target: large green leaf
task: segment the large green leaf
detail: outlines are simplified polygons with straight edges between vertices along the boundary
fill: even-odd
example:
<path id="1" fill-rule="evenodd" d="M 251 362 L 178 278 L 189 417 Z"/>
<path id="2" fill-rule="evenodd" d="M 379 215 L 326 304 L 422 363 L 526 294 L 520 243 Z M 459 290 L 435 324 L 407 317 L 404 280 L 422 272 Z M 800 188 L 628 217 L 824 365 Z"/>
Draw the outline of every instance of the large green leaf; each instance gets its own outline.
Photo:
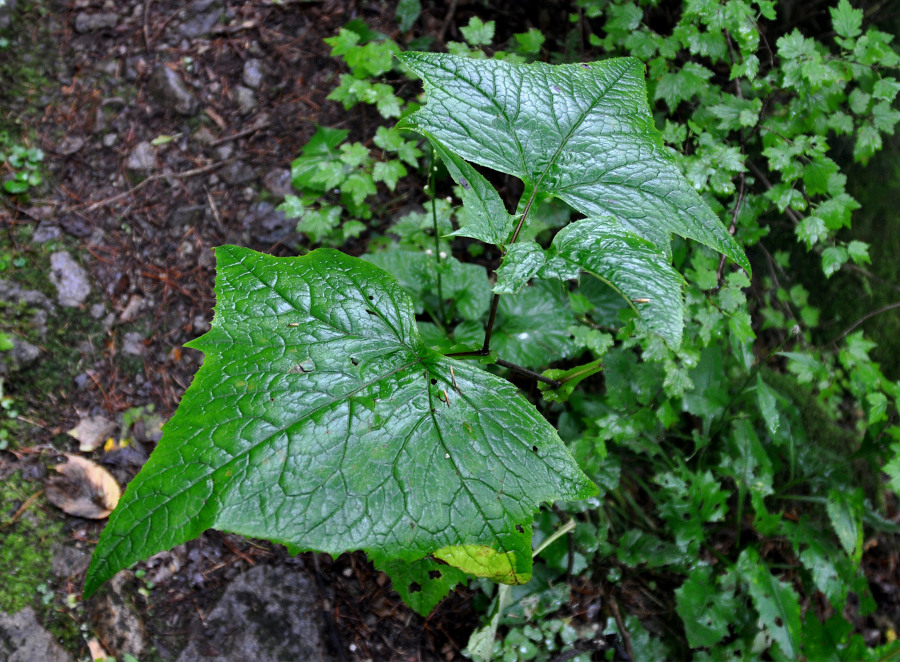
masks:
<path id="1" fill-rule="evenodd" d="M 432 555 L 464 570 L 509 583 L 527 581 L 531 568 L 530 534 L 533 512 L 542 501 L 584 498 L 598 491 L 576 465 L 554 430 L 509 383 L 466 362 L 448 359 L 427 347 L 418 334 L 411 301 L 392 277 L 372 264 L 329 250 L 317 250 L 302 258 L 275 258 L 227 245 L 217 249 L 216 315 L 210 331 L 189 345 L 206 353 L 204 363 L 165 430 L 157 449 L 124 494 L 96 548 L 84 587 L 88 596 L 120 568 L 214 528 L 285 543 L 292 551 L 317 550 L 334 554 L 353 549 L 365 549 L 382 567 L 390 558 L 410 563 Z"/>
<path id="2" fill-rule="evenodd" d="M 669 251 L 669 233 L 695 239 L 724 253 L 749 272 L 749 262 L 739 246 L 682 175 L 655 126 L 647 101 L 643 64 L 635 58 L 615 58 L 597 62 L 554 66 L 542 63 L 516 64 L 494 60 L 483 61 L 445 54 L 408 52 L 397 56 L 424 80 L 427 103 L 397 126 L 427 133 L 464 159 L 523 179 L 529 200 L 552 194 L 588 216 L 613 216 L 623 225 L 653 242 L 660 250 Z"/>
<path id="3" fill-rule="evenodd" d="M 650 329 L 658 333 L 676 348 L 680 345 L 683 327 L 682 278 L 652 244 L 624 228 L 609 217 L 584 219 L 570 224 L 557 233 L 550 248 L 544 253 L 534 241 L 511 245 L 499 270 L 495 292 L 506 293 L 518 291 L 531 277 L 570 279 L 577 277 L 583 271 L 594 275 L 616 291 L 644 320 Z"/>

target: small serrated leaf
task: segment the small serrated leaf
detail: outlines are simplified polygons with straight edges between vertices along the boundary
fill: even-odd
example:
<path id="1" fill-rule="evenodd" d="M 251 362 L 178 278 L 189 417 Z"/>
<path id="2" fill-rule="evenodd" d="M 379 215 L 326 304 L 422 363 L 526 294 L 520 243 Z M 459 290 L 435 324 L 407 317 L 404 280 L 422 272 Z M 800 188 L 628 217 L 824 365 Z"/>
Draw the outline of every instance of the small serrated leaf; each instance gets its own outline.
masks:
<path id="1" fill-rule="evenodd" d="M 737 561 L 736 568 L 746 585 L 760 618 L 783 653 L 789 659 L 797 659 L 801 650 L 801 625 L 799 601 L 796 593 L 790 585 L 781 582 L 772 575 L 768 567 L 763 563 L 755 549 L 749 548 L 743 551 Z"/>
<path id="2" fill-rule="evenodd" d="M 712 569 L 708 566 L 700 566 L 692 570 L 684 584 L 675 591 L 676 601 L 676 610 L 683 622 L 689 645 L 693 648 L 714 646 L 727 635 L 734 611 L 739 605 L 732 591 L 721 591 L 712 576 Z"/>

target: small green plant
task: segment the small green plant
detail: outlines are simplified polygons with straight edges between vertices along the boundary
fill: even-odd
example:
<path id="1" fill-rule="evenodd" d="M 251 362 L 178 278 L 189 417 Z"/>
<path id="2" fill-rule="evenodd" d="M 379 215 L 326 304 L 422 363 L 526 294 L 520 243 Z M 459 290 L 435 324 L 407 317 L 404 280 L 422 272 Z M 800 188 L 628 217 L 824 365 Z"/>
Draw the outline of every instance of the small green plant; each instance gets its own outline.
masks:
<path id="1" fill-rule="evenodd" d="M 877 608 L 864 573 L 869 536 L 889 542 L 899 529 L 881 515 L 890 490 L 900 493 L 900 384 L 870 357 L 874 343 L 852 322 L 825 319 L 820 283 L 838 279 L 856 297 L 854 276 L 870 286 L 868 246 L 849 231 L 862 203 L 852 197 L 846 167 L 872 159 L 896 126 L 899 58 L 891 39 L 845 0 L 830 10 L 828 31 L 817 38 L 779 22 L 775 2 L 697 0 L 675 15 L 653 2 L 579 0 L 573 19 L 597 56 L 557 68 L 519 61 L 550 50 L 535 34 L 491 60 L 484 57 L 495 25 L 473 19 L 453 55 L 402 53 L 399 64 L 424 80 L 427 103 L 417 110 L 409 100 L 387 144 L 419 149 L 417 170 L 429 173 L 424 208 L 378 224 L 362 261 L 325 249 L 299 258 L 275 259 L 230 246 L 217 249 L 217 309 L 211 332 L 193 344 L 208 356 L 149 463 L 130 487 L 98 546 L 85 587 L 89 593 L 118 568 L 214 527 L 284 542 L 292 551 L 364 549 L 413 608 L 426 614 L 456 582 L 467 579 L 498 597 L 477 655 L 548 655 L 561 641 L 538 642 L 543 622 L 568 602 L 567 571 L 615 592 L 644 585 L 659 627 L 644 628 L 634 613 L 606 621 L 638 659 L 885 659 L 899 648 L 886 630 L 879 647 L 868 649 L 858 629 Z M 340 185 L 358 172 L 375 172 L 376 151 L 323 127 L 298 160 L 309 214 L 330 205 L 320 242 L 338 245 L 353 217 Z M 484 175 L 513 175 L 524 183 L 521 199 L 504 202 Z M 578 521 L 571 542 L 557 539 L 532 563 L 531 544 L 557 532 L 561 520 Z M 338 40 L 349 57 L 379 39 L 358 29 Z M 354 86 L 376 101 L 369 72 L 359 71 L 367 85 L 341 81 L 348 100 Z M 533 515 L 539 503 L 553 500 L 558 509 Z M 754 278 L 738 242 L 755 262 Z"/>
<path id="2" fill-rule="evenodd" d="M 0 163 L 4 163 L 8 171 L 3 183 L 3 190 L 10 194 L 17 195 L 26 193 L 32 188 L 40 185 L 43 181 L 40 168 L 44 155 L 40 148 L 28 147 L 12 139 L 7 132 L 3 131 L 0 135 Z"/>
<path id="3" fill-rule="evenodd" d="M 210 357 L 165 431 L 163 440 L 116 510 L 95 553 L 85 586 L 88 595 L 117 569 L 214 526 L 284 542 L 291 548 L 336 552 L 361 548 L 393 578 L 396 591 L 424 614 L 468 573 L 508 584 L 523 584 L 532 577 L 531 514 L 541 502 L 583 498 L 598 493 L 537 409 L 481 364 L 493 364 L 535 377 L 558 390 L 563 382 L 533 372 L 529 367 L 581 353 L 568 314 L 567 282 L 584 272 L 606 285 L 630 311 L 634 330 L 677 348 L 682 334 L 681 280 L 666 256 L 671 231 L 710 244 L 750 268 L 740 248 L 677 171 L 647 112 L 641 63 L 629 58 L 557 67 L 408 52 L 400 60 L 426 81 L 428 104 L 400 124 L 428 139 L 459 188 L 467 221 L 456 233 L 500 248 L 505 254 L 493 296 L 450 283 L 455 267 L 434 266 L 438 333 L 423 334 L 416 325 L 414 303 L 393 277 L 365 261 L 323 249 L 298 259 L 276 259 L 233 247 L 218 248 L 217 314 L 211 332 L 193 344 Z M 532 212 L 553 195 L 590 216 L 560 230 L 548 248 L 522 239 Z M 466 159 L 520 177 L 526 184 L 517 215 L 508 214 L 494 188 Z M 546 97 L 549 111 L 520 101 L 523 88 Z M 436 236 L 434 260 L 453 266 Z M 443 350 L 458 332 L 466 338 L 460 351 Z M 492 87 L 471 84 L 476 79 L 495 80 Z M 477 336 L 471 330 L 476 320 L 486 322 Z M 442 308 L 452 295 L 456 312 Z M 432 202 L 431 222 L 437 224 L 437 206 Z"/>

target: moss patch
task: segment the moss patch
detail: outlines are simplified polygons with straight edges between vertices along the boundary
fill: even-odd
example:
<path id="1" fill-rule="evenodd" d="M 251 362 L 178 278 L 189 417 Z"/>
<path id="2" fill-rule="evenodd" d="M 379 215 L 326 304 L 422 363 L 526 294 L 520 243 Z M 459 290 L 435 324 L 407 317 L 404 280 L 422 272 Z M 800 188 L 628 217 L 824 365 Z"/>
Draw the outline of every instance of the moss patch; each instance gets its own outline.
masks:
<path id="1" fill-rule="evenodd" d="M 44 586 L 44 593 L 51 574 L 52 546 L 61 536 L 62 524 L 47 513 L 44 499 L 40 496 L 34 499 L 22 513 L 13 521 L 16 514 L 40 489 L 39 485 L 23 480 L 17 472 L 7 480 L 0 482 L 0 556 L 0 576 L 4 577 L 0 585 L 0 611 L 14 613 L 29 605 L 43 612 L 38 586 Z"/>

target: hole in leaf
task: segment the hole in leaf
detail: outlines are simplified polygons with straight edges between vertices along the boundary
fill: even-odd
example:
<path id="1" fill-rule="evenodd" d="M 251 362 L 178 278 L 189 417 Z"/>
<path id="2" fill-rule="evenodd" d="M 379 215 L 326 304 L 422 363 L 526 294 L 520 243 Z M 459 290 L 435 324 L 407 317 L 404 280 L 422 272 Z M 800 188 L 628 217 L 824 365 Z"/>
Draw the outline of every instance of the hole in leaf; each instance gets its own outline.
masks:
<path id="1" fill-rule="evenodd" d="M 439 579 L 442 577 L 442 573 L 438 570 L 432 570 L 428 572 L 428 575 L 430 579 L 435 580 Z"/>
<path id="2" fill-rule="evenodd" d="M 430 380 L 432 385 L 436 385 L 437 384 L 437 380 L 435 378 L 431 378 L 431 380 Z"/>
<path id="3" fill-rule="evenodd" d="M 368 295 L 367 299 L 371 301 L 374 300 L 374 296 L 372 295 Z"/>
<path id="4" fill-rule="evenodd" d="M 532 446 L 532 451 L 536 453 L 538 452 L 538 447 L 535 445 Z"/>
<path id="5" fill-rule="evenodd" d="M 781 618 L 780 617 L 776 617 L 774 620 L 774 624 L 778 627 L 782 627 L 783 626 L 783 622 Z"/>
<path id="6" fill-rule="evenodd" d="M 365 309 L 365 312 L 370 315 L 373 316 L 378 316 L 376 312 L 368 309 Z"/>
<path id="7" fill-rule="evenodd" d="M 409 586 L 409 593 L 414 593 L 421 592 L 422 588 L 418 583 L 414 582 L 412 582 Z"/>
<path id="8" fill-rule="evenodd" d="M 708 627 L 712 627 L 713 623 L 711 618 L 707 618 L 706 623 L 706 624 Z"/>
<path id="9" fill-rule="evenodd" d="M 521 525 L 516 525 L 515 529 L 516 527 L 517 532 L 522 533 L 525 531 Z"/>
<path id="10" fill-rule="evenodd" d="M 350 359 L 352 364 L 355 366 L 357 366 L 359 365 L 359 361 L 355 357 L 351 357 Z"/>

